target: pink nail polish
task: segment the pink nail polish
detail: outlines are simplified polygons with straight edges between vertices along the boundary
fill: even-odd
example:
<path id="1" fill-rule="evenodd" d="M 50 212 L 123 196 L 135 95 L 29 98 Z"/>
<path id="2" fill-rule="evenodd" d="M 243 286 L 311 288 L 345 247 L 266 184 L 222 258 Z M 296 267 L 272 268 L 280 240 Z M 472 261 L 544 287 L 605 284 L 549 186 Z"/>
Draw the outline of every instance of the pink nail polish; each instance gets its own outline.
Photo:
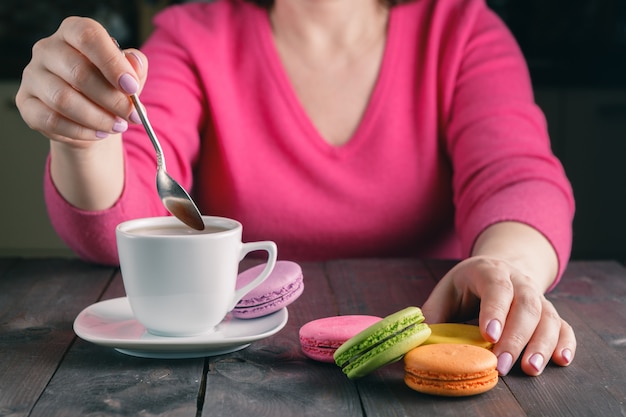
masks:
<path id="1" fill-rule="evenodd" d="M 127 93 L 129 94 L 133 94 L 137 93 L 139 87 L 137 82 L 130 74 L 126 73 L 121 76 L 119 80 L 119 84 L 122 89 Z"/>
<path id="2" fill-rule="evenodd" d="M 563 349 L 561 354 L 563 358 L 566 362 L 568 365 L 571 361 L 572 359 L 572 353 L 570 349 L 566 348 L 567 349 Z"/>
<path id="3" fill-rule="evenodd" d="M 110 135 L 106 132 L 100 131 L 96 131 L 95 135 L 96 135 L 97 138 L 102 139 L 106 138 Z"/>
<path id="4" fill-rule="evenodd" d="M 128 123 L 124 120 L 120 118 L 117 118 L 113 126 L 112 130 L 117 133 L 121 133 L 125 132 L 128 128 Z"/>
<path id="5" fill-rule="evenodd" d="M 543 368 L 544 360 L 543 356 L 539 354 L 534 354 L 530 357 L 529 362 L 534 369 L 538 372 L 541 372 Z"/>
<path id="6" fill-rule="evenodd" d="M 507 352 L 504 352 L 498 356 L 498 362 L 497 369 L 500 375 L 504 376 L 505 375 L 510 371 L 513 365 L 513 359 L 511 354 Z"/>
<path id="7" fill-rule="evenodd" d="M 136 124 L 141 124 L 142 122 L 140 117 L 137 111 L 135 110 L 133 110 L 129 116 L 130 121 Z"/>
<path id="8" fill-rule="evenodd" d="M 494 319 L 489 322 L 486 329 L 487 335 L 491 338 L 494 343 L 498 341 L 501 335 L 502 331 L 502 327 L 501 323 L 497 320 Z"/>

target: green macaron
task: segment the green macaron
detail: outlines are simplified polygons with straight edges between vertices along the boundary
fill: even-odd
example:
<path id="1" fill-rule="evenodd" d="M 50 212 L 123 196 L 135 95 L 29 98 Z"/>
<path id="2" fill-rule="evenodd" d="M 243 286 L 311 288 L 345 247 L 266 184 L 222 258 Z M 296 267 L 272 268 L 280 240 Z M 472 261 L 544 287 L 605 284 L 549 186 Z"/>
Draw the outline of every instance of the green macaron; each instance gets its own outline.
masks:
<path id="1" fill-rule="evenodd" d="M 423 343 L 430 336 L 431 331 L 428 325 L 423 323 L 424 317 L 421 310 L 416 307 L 409 307 L 388 316 L 367 328 L 348 340 L 337 349 L 334 355 L 335 363 L 342 368 L 343 372 L 351 379 L 362 377 L 383 366 L 400 360 L 407 352 Z"/>

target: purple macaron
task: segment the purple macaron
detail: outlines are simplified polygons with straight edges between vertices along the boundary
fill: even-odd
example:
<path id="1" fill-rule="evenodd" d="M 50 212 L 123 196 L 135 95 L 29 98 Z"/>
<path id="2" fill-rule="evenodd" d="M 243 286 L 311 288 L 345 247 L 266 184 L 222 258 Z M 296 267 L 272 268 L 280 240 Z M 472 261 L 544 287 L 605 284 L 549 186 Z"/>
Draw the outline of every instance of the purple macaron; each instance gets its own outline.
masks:
<path id="1" fill-rule="evenodd" d="M 304 289 L 303 275 L 301 268 L 297 263 L 289 261 L 277 261 L 275 266 L 272 272 L 266 280 L 246 295 L 235 307 L 232 312 L 233 316 L 240 319 L 251 319 L 267 315 L 277 311 L 295 301 L 302 293 Z M 237 284 L 237 288 L 242 287 L 257 277 L 265 266 L 265 263 L 251 268 L 239 274 Z"/>

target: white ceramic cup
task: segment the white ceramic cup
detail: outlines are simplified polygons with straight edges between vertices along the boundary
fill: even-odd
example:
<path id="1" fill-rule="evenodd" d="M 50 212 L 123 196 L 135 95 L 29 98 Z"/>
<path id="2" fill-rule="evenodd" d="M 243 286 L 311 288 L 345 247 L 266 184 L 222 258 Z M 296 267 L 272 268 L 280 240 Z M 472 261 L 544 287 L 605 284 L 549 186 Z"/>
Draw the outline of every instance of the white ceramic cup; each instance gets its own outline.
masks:
<path id="1" fill-rule="evenodd" d="M 137 219 L 124 222 L 117 226 L 116 235 L 121 272 L 126 293 L 134 316 L 150 333 L 161 336 L 191 336 L 211 332 L 237 304 L 241 298 L 265 280 L 273 270 L 277 257 L 276 243 L 269 241 L 242 243 L 242 225 L 235 220 L 219 217 L 203 216 L 205 231 L 195 231 L 172 216 Z M 242 288 L 235 290 L 240 261 L 250 252 L 259 250 L 268 252 L 267 265 L 258 277 Z"/>

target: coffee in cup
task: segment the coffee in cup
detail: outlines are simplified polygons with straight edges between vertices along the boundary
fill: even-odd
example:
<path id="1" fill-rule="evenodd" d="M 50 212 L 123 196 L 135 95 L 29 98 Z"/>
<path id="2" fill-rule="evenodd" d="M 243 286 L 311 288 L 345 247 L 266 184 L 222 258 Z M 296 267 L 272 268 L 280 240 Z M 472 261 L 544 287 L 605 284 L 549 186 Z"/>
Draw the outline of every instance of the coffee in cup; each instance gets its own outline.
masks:
<path id="1" fill-rule="evenodd" d="M 270 275 L 276 262 L 277 250 L 275 243 L 270 241 L 242 243 L 242 225 L 235 220 L 221 217 L 202 216 L 206 229 L 199 231 L 188 227 L 175 218 L 170 216 L 138 219 L 124 222 L 117 226 L 116 235 L 121 272 L 127 297 L 135 318 L 146 327 L 150 333 L 161 336 L 192 336 L 211 332 L 246 294 L 256 287 Z M 236 289 L 240 261 L 249 253 L 255 251 L 266 251 L 268 256 L 266 266 L 256 278 L 242 288 Z"/>

